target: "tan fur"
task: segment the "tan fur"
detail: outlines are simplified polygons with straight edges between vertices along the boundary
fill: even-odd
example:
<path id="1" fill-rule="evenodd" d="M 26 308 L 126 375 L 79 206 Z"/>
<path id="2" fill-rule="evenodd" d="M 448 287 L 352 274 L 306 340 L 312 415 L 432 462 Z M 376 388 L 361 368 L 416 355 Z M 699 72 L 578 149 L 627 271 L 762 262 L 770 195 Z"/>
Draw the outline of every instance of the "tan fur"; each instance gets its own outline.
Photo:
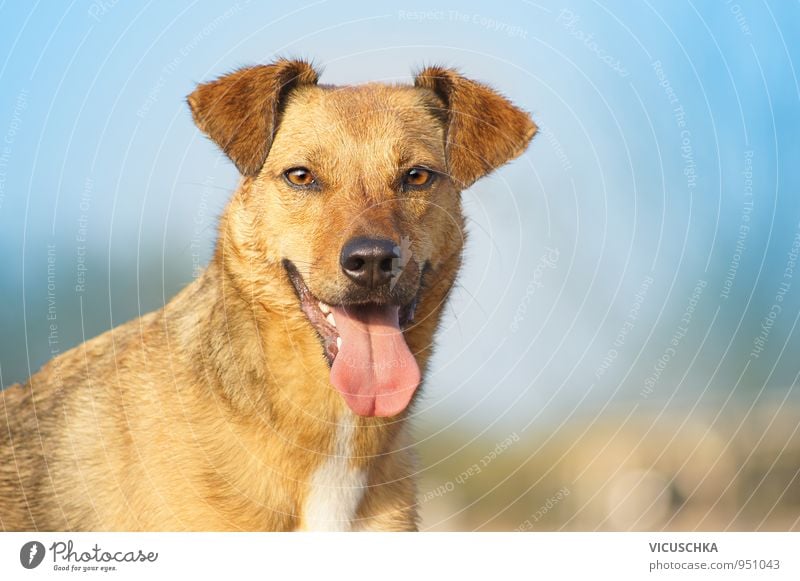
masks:
<path id="1" fill-rule="evenodd" d="M 299 61 L 279 61 L 272 65 L 244 69 L 198 88 L 188 99 L 196 122 L 232 159 L 244 176 L 222 216 L 216 252 L 206 271 L 160 310 L 106 332 L 50 361 L 24 385 L 0 392 L 0 528 L 10 530 L 302 530 L 303 507 L 312 473 L 332 451 L 336 424 L 352 416 L 357 423 L 351 464 L 368 473 L 368 488 L 359 505 L 354 530 L 415 530 L 417 518 L 405 412 L 394 418 L 354 417 L 329 382 L 329 370 L 316 332 L 299 308 L 299 301 L 280 261 L 292 259 L 314 295 L 334 305 L 347 284 L 338 264 L 339 249 L 351 236 L 368 234 L 411 239 L 412 257 L 394 292 L 408 300 L 415 295 L 425 265 L 415 324 L 404 333 L 423 373 L 431 353 L 434 333 L 459 266 L 465 231 L 459 189 L 522 152 L 536 129 L 529 117 L 489 89 L 444 69 L 427 69 L 417 79 L 416 87 L 372 84 L 356 87 L 317 86 L 314 69 Z M 399 193 L 394 181 L 401 166 L 426 165 L 446 175 L 428 191 Z M 311 165 L 324 183 L 321 192 L 292 192 L 281 179 L 286 168 Z"/>

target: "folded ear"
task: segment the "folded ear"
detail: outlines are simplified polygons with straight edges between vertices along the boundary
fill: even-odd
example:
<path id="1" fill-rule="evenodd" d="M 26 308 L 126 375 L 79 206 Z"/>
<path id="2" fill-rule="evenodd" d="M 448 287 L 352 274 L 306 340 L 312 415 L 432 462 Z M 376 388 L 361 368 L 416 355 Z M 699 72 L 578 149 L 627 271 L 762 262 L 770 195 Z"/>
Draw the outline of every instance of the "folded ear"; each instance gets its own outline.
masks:
<path id="1" fill-rule="evenodd" d="M 507 162 L 519 156 L 526 148 L 538 128 L 529 115 L 512 104 L 504 97 L 485 85 L 465 78 L 454 70 L 437 67 L 429 67 L 420 72 L 415 79 L 415 86 L 432 90 L 444 103 L 446 124 L 446 153 L 449 173 L 463 188 Z"/>
<path id="2" fill-rule="evenodd" d="M 198 87 L 187 99 L 196 125 L 214 141 L 234 163 L 241 173 L 246 176 L 256 175 L 266 160 L 279 120 L 281 103 L 292 88 L 302 84 L 316 84 L 318 75 L 311 65 L 303 61 L 281 59 L 272 64 L 244 68 Z"/>

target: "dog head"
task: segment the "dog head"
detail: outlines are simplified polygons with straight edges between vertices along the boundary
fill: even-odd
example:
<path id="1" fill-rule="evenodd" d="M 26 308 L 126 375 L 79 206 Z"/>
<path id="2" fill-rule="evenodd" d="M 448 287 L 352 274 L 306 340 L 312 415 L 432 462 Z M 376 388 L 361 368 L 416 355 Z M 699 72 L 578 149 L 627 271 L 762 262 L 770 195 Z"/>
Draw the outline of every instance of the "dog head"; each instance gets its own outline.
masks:
<path id="1" fill-rule="evenodd" d="M 248 296 L 269 311 L 283 313 L 321 341 L 320 360 L 330 366 L 330 381 L 353 411 L 362 416 L 394 416 L 406 409 L 417 387 L 439 314 L 457 273 L 465 233 L 459 191 L 524 151 L 537 128 L 529 116 L 489 88 L 448 69 L 432 67 L 419 72 L 413 86 L 374 84 L 338 87 L 317 84 L 318 73 L 303 61 L 281 60 L 270 65 L 245 68 L 197 88 L 188 99 L 196 124 L 227 154 L 245 178 L 225 219 L 223 254 Z"/>

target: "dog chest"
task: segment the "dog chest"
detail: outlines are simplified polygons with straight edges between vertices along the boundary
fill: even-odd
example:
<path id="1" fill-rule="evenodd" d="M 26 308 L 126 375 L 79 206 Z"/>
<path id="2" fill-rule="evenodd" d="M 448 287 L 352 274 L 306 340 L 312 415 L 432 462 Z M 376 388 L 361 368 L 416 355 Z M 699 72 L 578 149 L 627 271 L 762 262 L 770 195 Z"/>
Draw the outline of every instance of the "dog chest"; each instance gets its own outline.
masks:
<path id="1" fill-rule="evenodd" d="M 367 480 L 366 470 L 355 468 L 351 461 L 355 425 L 347 418 L 343 418 L 336 429 L 335 442 L 332 452 L 313 473 L 308 484 L 308 491 L 302 510 L 303 531 L 346 531 L 350 530 L 366 488 Z"/>

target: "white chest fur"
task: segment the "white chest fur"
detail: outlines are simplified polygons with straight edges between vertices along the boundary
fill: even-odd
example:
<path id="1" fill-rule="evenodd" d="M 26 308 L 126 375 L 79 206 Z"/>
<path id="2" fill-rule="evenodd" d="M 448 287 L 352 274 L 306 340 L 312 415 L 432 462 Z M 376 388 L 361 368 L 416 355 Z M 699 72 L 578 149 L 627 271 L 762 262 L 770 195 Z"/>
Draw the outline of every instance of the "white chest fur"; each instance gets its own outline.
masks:
<path id="1" fill-rule="evenodd" d="M 354 468 L 351 461 L 353 450 L 353 439 L 355 428 L 352 418 L 343 417 L 337 427 L 333 451 L 313 474 L 309 483 L 308 494 L 304 503 L 302 515 L 303 529 L 309 531 L 346 531 L 350 530 L 366 488 L 367 480 L 366 471 Z"/>

